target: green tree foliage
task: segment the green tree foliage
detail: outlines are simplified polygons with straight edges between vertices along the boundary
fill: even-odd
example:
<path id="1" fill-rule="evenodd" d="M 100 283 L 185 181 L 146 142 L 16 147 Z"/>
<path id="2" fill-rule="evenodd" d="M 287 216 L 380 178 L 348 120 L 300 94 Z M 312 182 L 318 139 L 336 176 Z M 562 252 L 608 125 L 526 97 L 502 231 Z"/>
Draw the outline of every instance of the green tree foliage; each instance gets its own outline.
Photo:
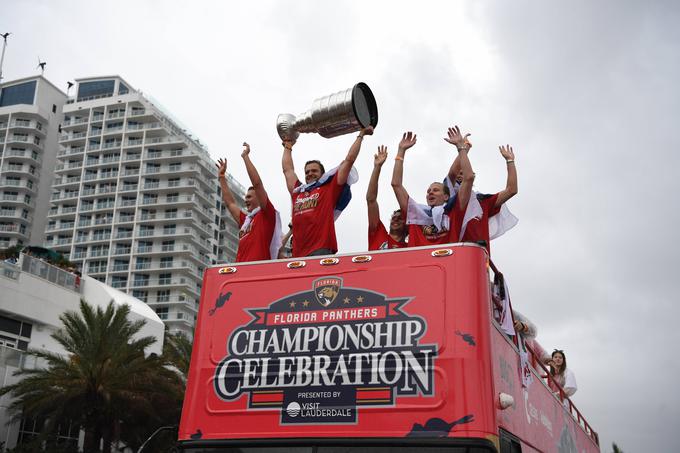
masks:
<path id="1" fill-rule="evenodd" d="M 163 355 L 168 365 L 176 369 L 181 375 L 183 382 L 186 382 L 190 363 L 193 343 L 184 333 L 180 332 L 175 334 L 166 333 L 163 350 Z"/>
<path id="2" fill-rule="evenodd" d="M 54 430 L 59 421 L 70 420 L 79 424 L 85 431 L 84 453 L 97 452 L 102 441 L 106 452 L 110 452 L 112 442 L 121 440 L 131 447 L 137 446 L 169 416 L 178 419 L 183 393 L 183 383 L 176 373 L 166 367 L 163 357 L 152 354 L 147 357 L 143 351 L 155 342 L 154 337 L 137 337 L 144 324 L 143 320 L 133 321 L 127 319 L 131 309 L 127 306 L 115 306 L 111 301 L 106 308 L 94 308 L 81 299 L 80 312 L 70 311 L 60 315 L 64 327 L 51 335 L 69 354 L 64 356 L 44 351 L 30 351 L 46 366 L 33 369 L 20 370 L 17 374 L 23 378 L 16 384 L 0 389 L 0 395 L 11 393 L 14 399 L 9 409 L 17 414 L 32 417 L 45 417 L 48 421 L 43 430 L 45 434 Z"/>
<path id="3" fill-rule="evenodd" d="M 613 452 L 611 453 L 623 453 L 623 451 L 619 448 L 615 442 L 612 445 Z"/>

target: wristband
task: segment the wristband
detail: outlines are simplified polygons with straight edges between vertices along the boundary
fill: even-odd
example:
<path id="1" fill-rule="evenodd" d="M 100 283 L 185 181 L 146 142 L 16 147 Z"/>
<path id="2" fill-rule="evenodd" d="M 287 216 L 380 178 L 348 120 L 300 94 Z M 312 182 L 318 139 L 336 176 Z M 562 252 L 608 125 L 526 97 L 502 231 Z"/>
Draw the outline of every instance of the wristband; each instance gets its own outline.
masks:
<path id="1" fill-rule="evenodd" d="M 508 164 L 516 162 L 513 160 L 506 160 L 507 165 Z"/>
<path id="2" fill-rule="evenodd" d="M 364 137 L 364 136 L 360 134 L 356 137 L 359 139 L 363 139 Z"/>
<path id="3" fill-rule="evenodd" d="M 395 160 L 402 161 L 403 163 L 404 159 L 404 158 L 400 156 L 397 156 L 393 159 Z"/>

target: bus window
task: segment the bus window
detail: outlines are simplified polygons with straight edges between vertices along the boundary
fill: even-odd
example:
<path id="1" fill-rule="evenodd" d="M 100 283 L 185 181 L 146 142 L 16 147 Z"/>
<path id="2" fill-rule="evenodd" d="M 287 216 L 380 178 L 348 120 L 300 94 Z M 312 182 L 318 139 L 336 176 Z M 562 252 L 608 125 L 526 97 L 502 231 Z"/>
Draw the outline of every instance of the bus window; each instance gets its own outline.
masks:
<path id="1" fill-rule="evenodd" d="M 505 431 L 501 430 L 500 443 L 500 453 L 521 453 L 522 451 L 521 445 L 518 439 L 514 436 Z"/>

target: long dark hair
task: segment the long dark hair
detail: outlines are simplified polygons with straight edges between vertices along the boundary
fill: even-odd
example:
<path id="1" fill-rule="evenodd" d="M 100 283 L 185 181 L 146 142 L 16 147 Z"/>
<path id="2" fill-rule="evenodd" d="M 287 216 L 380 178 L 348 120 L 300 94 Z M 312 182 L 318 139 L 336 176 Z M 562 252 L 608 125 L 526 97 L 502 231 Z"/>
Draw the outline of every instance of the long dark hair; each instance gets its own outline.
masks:
<path id="1" fill-rule="evenodd" d="M 552 353 L 550 357 L 554 358 L 555 354 L 560 354 L 563 358 L 563 363 L 560 370 L 558 372 L 553 365 L 550 365 L 550 371 L 552 375 L 557 375 L 555 374 L 563 375 L 567 367 L 567 363 L 566 358 L 564 351 L 555 349 Z"/>

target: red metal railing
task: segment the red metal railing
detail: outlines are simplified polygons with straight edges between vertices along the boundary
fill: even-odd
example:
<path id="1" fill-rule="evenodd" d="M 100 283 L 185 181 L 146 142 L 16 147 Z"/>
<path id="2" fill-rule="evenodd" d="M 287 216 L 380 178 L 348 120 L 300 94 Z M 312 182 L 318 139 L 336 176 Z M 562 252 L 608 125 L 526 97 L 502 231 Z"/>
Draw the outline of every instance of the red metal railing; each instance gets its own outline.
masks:
<path id="1" fill-rule="evenodd" d="M 533 347 L 525 342 L 525 345 L 530 355 L 530 361 L 533 367 L 538 371 L 542 370 L 545 374 L 540 377 L 546 379 L 550 388 L 557 388 L 558 392 L 555 396 L 569 411 L 571 415 L 577 422 L 591 439 L 599 446 L 599 436 L 592 428 L 578 409 L 565 392 L 563 388 L 554 378 Z M 498 321 L 503 308 L 501 300 L 493 295 L 492 300 L 494 304 L 494 319 Z M 502 285 L 503 274 L 497 268 L 492 261 L 488 262 L 496 277 L 500 277 Z M 518 335 L 513 335 L 513 341 L 519 349 L 518 339 Z M 514 326 L 514 317 L 512 314 L 512 306 L 510 302 L 510 309 Z"/>
<path id="2" fill-rule="evenodd" d="M 525 345 L 531 356 L 531 362 L 535 369 L 537 364 L 544 373 L 541 377 L 547 380 L 550 388 L 557 388 L 558 390 L 556 397 L 567 407 L 572 416 L 599 447 L 599 439 L 598 435 L 591 427 L 576 406 L 566 394 L 562 386 L 556 381 L 547 368 L 541 361 L 534 349 L 528 344 Z"/>

